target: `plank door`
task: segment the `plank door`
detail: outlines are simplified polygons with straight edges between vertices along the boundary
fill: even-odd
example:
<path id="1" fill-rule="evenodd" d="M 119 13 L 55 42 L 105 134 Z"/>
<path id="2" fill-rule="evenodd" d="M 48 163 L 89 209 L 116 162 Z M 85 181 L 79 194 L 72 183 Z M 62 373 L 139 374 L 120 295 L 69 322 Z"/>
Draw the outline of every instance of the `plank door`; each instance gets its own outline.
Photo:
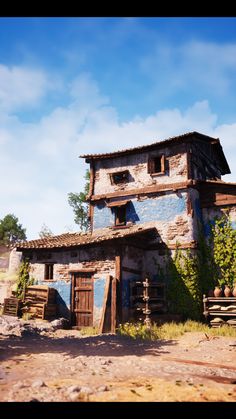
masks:
<path id="1" fill-rule="evenodd" d="M 82 327 L 93 326 L 93 280 L 92 273 L 84 273 L 75 273 L 73 280 L 73 291 L 72 295 L 73 300 L 73 312 L 74 322 L 77 327 Z"/>

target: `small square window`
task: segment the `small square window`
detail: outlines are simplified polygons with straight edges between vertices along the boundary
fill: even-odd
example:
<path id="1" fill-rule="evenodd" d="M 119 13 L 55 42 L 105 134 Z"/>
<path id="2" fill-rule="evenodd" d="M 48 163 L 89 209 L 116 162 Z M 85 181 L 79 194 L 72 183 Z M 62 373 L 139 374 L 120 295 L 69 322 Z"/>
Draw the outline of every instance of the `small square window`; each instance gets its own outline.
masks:
<path id="1" fill-rule="evenodd" d="M 119 184 L 126 183 L 128 182 L 128 178 L 129 172 L 127 169 L 126 171 L 124 171 L 113 173 L 110 174 L 111 183 L 114 184 Z"/>
<path id="2" fill-rule="evenodd" d="M 149 159 L 148 162 L 148 173 L 153 174 L 164 174 L 165 172 L 165 156 L 163 155 L 159 155 L 161 156 L 156 156 Z"/>

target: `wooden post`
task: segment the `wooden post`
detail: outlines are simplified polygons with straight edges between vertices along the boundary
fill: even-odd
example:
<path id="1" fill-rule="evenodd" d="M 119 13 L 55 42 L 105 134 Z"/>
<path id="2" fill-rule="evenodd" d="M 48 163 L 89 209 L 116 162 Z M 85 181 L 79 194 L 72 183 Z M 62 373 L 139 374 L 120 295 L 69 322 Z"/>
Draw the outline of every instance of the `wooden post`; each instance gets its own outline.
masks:
<path id="1" fill-rule="evenodd" d="M 111 298 L 111 332 L 114 333 L 115 333 L 116 329 L 116 281 L 117 283 L 116 278 L 113 278 L 112 281 Z"/>
<path id="2" fill-rule="evenodd" d="M 106 308 L 107 308 L 107 303 L 109 291 L 109 288 L 111 280 L 111 277 L 112 276 L 108 275 L 106 281 L 106 283 L 104 293 L 103 306 L 102 310 L 102 314 L 99 326 L 99 334 L 103 333 L 104 324 Z"/>
<path id="3" fill-rule="evenodd" d="M 122 321 L 122 279 L 121 260 L 121 255 L 117 255 L 115 258 L 115 268 L 116 288 L 116 324 L 118 320 L 119 323 L 123 322 Z"/>

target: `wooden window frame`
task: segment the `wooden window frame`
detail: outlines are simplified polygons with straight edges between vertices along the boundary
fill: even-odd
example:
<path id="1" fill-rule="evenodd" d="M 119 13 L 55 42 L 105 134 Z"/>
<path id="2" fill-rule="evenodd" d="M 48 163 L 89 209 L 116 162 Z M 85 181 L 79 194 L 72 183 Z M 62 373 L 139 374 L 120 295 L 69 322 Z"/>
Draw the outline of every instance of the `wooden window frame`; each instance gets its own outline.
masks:
<path id="1" fill-rule="evenodd" d="M 148 161 L 148 173 L 152 176 L 161 175 L 165 174 L 165 170 L 166 162 L 165 156 L 163 153 L 162 155 L 150 157 Z M 156 160 L 158 159 L 160 163 L 160 167 L 161 171 L 156 171 Z"/>
<path id="2" fill-rule="evenodd" d="M 50 281 L 54 280 L 54 264 L 52 263 L 47 263 L 43 266 L 45 266 L 44 271 L 44 280 L 46 281 Z"/>
<path id="3" fill-rule="evenodd" d="M 129 182 L 129 171 L 127 170 L 122 170 L 124 171 L 120 171 L 112 173 L 109 174 L 111 183 L 113 185 L 118 185 L 123 184 Z M 116 181 L 115 178 L 115 176 L 123 176 L 123 177 L 120 181 Z"/>

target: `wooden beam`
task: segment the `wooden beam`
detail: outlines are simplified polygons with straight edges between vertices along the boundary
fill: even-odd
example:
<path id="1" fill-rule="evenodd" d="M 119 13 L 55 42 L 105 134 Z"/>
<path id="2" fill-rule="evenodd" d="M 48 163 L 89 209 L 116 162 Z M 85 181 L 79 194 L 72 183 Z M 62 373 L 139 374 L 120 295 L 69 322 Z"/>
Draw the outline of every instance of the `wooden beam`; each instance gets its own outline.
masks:
<path id="1" fill-rule="evenodd" d="M 147 246 L 146 250 L 167 250 L 174 250 L 178 248 L 183 249 L 196 248 L 198 247 L 198 243 L 197 241 L 194 241 L 186 243 L 171 244 L 165 245 L 167 244 L 158 243 Z"/>
<path id="2" fill-rule="evenodd" d="M 111 280 L 111 276 L 109 275 L 107 275 L 105 288 L 104 293 L 103 305 L 102 310 L 102 314 L 99 325 L 99 329 L 98 333 L 100 334 L 103 333 L 104 324 L 106 308 L 107 308 L 107 302 L 109 293 L 109 289 Z"/>
<path id="3" fill-rule="evenodd" d="M 228 206 L 235 205 L 236 203 L 236 199 L 231 199 L 233 200 L 226 199 L 228 200 L 214 201 L 203 201 L 201 202 L 201 206 L 202 208 L 215 207 Z"/>
<path id="4" fill-rule="evenodd" d="M 116 294 L 116 290 L 117 282 L 115 277 L 113 277 L 112 281 L 111 298 L 111 333 L 115 333 L 116 329 L 116 315 L 117 309 L 116 300 L 117 302 Z"/>
<path id="5" fill-rule="evenodd" d="M 88 196 L 91 197 L 93 195 L 94 185 L 95 172 L 94 167 L 94 162 L 92 159 L 90 162 L 90 177 L 89 192 Z"/>
<path id="6" fill-rule="evenodd" d="M 122 270 L 123 271 L 128 272 L 136 274 L 142 274 L 142 271 L 140 270 L 135 269 L 127 267 L 124 267 L 123 265 Z"/>
<path id="7" fill-rule="evenodd" d="M 115 258 L 115 276 L 118 282 L 119 281 L 121 280 L 121 256 L 119 255 L 118 254 Z"/>
<path id="8" fill-rule="evenodd" d="M 89 268 L 73 268 L 69 270 L 69 273 L 96 273 L 97 271 L 96 267 L 95 269 Z"/>
<path id="9" fill-rule="evenodd" d="M 191 149 L 191 145 L 189 144 L 187 144 L 187 178 L 190 180 L 192 177 L 191 162 L 191 153 L 192 155 Z"/>
<path id="10" fill-rule="evenodd" d="M 121 255 L 116 255 L 115 260 L 115 274 L 117 289 L 117 307 L 116 314 L 117 320 L 120 324 L 122 321 L 122 262 Z"/>
<path id="11" fill-rule="evenodd" d="M 149 187 L 140 188 L 127 190 L 119 191 L 111 193 L 104 194 L 98 195 L 92 195 L 91 197 L 91 201 L 97 201 L 111 198 L 118 197 L 137 195 L 150 194 L 158 192 L 167 191 L 175 191 L 179 189 L 186 189 L 187 187 L 194 186 L 195 182 L 192 180 L 188 180 L 188 181 L 169 184 L 163 185 L 157 185 Z"/>

